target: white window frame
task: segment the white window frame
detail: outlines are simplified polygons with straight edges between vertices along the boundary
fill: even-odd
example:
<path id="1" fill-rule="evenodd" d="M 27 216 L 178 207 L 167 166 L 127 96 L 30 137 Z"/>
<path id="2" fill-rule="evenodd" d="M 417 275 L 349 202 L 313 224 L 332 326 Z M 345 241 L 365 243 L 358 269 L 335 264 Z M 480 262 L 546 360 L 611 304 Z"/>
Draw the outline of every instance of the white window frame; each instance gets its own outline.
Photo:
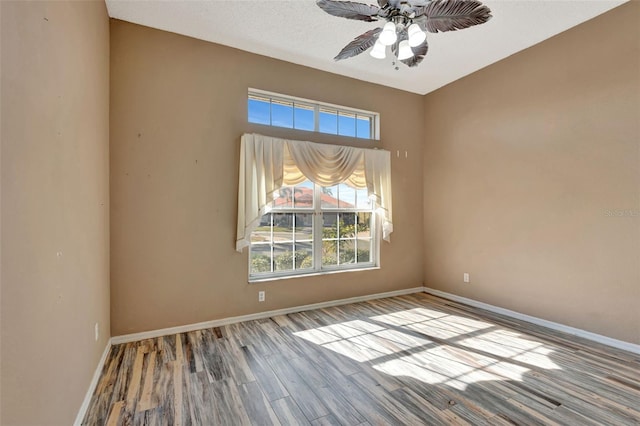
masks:
<path id="1" fill-rule="evenodd" d="M 354 114 L 361 117 L 367 117 L 370 121 L 369 138 L 357 137 L 357 124 L 356 127 L 356 134 L 355 138 L 366 140 L 380 140 L 380 113 L 323 102 L 271 92 L 259 89 L 249 88 L 247 100 L 249 100 L 252 96 L 267 99 L 269 99 L 270 103 L 279 101 L 292 104 L 304 105 L 313 109 L 314 113 L 314 132 L 325 134 L 334 134 L 330 133 L 320 132 L 319 122 L 320 112 L 321 109 L 327 109 L 336 112 L 336 115 L 343 114 Z M 295 115 L 294 113 L 293 129 L 303 131 L 308 131 L 310 130 L 298 129 L 295 128 Z M 253 124 L 280 127 L 270 124 L 251 123 Z M 339 126 L 337 136 L 350 137 L 352 136 L 339 135 Z M 270 113 L 270 122 L 272 121 Z"/>
<path id="2" fill-rule="evenodd" d="M 288 208 L 284 207 L 273 208 L 266 214 L 289 213 L 313 213 L 313 269 L 298 269 L 283 271 L 273 271 L 251 275 L 252 250 L 253 244 L 249 244 L 248 267 L 250 283 L 306 276 L 322 275 L 339 272 L 358 271 L 372 269 L 378 269 L 380 264 L 380 234 L 379 230 L 380 222 L 372 203 L 372 207 L 368 209 L 348 208 L 322 208 L 321 203 L 322 189 L 320 185 L 314 184 L 313 207 Z M 342 213 L 356 213 L 363 212 L 371 214 L 370 232 L 371 244 L 370 262 L 340 264 L 322 266 L 322 247 L 323 213 Z"/>

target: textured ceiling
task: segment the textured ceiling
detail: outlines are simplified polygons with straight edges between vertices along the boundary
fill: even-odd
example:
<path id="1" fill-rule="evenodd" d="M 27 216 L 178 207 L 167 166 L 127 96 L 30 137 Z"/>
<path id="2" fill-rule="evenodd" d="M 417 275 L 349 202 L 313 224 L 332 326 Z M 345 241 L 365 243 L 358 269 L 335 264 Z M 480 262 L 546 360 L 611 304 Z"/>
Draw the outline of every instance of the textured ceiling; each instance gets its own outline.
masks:
<path id="1" fill-rule="evenodd" d="M 459 31 L 433 34 L 428 34 L 429 53 L 420 65 L 411 69 L 403 65 L 396 71 L 391 63 L 391 59 L 377 60 L 365 53 L 353 58 L 337 62 L 332 59 L 345 45 L 358 35 L 384 23 L 355 21 L 330 16 L 317 7 L 314 0 L 265 1 L 233 0 L 106 0 L 109 15 L 114 18 L 225 45 L 326 71 L 420 94 L 425 94 L 605 12 L 627 1 L 625 0 L 573 0 L 535 1 L 513 0 L 483 1 L 492 11 L 493 18 L 487 23 Z M 361 2 L 371 4 L 375 0 Z"/>

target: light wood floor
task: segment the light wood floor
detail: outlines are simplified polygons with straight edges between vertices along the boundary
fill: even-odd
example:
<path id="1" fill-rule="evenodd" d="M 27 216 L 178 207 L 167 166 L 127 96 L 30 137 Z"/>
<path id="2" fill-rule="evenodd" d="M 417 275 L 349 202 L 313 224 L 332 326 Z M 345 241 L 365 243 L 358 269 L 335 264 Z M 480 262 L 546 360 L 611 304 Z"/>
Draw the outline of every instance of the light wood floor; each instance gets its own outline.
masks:
<path id="1" fill-rule="evenodd" d="M 564 424 L 571 425 L 640 425 L 640 356 L 613 349 L 424 294 L 416 294 L 281 316 L 113 346 L 83 424 L 98 425 L 282 425 L 467 424 L 504 425 Z"/>

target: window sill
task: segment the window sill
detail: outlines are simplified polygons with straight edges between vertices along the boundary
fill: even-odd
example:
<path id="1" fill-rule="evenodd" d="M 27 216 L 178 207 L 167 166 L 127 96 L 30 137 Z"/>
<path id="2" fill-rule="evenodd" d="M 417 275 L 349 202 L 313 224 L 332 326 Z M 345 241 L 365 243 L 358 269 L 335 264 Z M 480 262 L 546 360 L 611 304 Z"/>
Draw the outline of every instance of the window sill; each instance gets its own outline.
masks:
<path id="1" fill-rule="evenodd" d="M 271 281 L 292 279 L 299 278 L 311 277 L 327 275 L 343 273 L 378 270 L 381 268 L 378 266 L 367 266 L 367 267 L 347 269 L 342 269 L 308 273 L 304 273 L 292 275 L 279 276 L 259 277 L 249 278 L 248 282 L 251 284 Z"/>

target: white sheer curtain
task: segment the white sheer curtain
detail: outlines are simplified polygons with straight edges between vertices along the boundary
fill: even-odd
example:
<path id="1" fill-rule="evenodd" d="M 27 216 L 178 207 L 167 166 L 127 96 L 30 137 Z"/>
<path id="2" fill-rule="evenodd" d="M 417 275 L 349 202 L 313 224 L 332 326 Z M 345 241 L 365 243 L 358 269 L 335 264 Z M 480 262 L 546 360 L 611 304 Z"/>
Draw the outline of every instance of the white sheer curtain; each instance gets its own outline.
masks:
<path id="1" fill-rule="evenodd" d="M 255 134 L 242 135 L 241 146 L 238 200 L 238 216 L 236 249 L 240 251 L 250 245 L 250 236 L 264 214 L 268 211 L 270 203 L 278 196 L 278 190 L 284 185 L 296 185 L 308 179 L 321 186 L 331 186 L 342 183 L 358 189 L 367 188 L 368 194 L 373 199 L 382 224 L 382 235 L 384 240 L 388 241 L 393 230 L 390 164 L 390 152 L 382 150 L 375 150 L 299 141 L 292 141 Z"/>

